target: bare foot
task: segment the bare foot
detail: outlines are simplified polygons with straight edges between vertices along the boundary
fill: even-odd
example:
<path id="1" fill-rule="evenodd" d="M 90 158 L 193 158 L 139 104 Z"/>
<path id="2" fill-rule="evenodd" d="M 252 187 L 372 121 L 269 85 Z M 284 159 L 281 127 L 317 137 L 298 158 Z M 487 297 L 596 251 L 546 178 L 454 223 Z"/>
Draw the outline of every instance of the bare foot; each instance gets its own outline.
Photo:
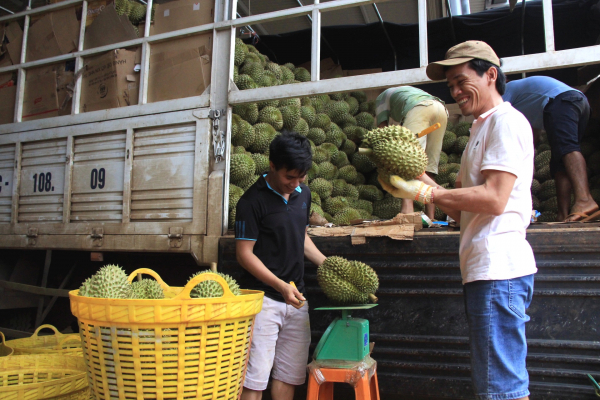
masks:
<path id="1" fill-rule="evenodd" d="M 582 214 L 586 215 L 590 215 L 599 209 L 598 204 L 590 197 L 588 201 L 576 202 L 571 209 L 571 214 L 564 219 L 565 222 L 575 222 L 585 218 Z"/>

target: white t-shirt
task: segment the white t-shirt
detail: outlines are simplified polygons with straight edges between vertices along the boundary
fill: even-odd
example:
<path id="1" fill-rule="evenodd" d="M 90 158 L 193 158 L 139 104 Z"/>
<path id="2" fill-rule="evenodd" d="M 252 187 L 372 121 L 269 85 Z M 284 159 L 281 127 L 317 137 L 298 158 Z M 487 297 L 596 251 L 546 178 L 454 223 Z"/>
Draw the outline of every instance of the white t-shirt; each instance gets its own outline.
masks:
<path id="1" fill-rule="evenodd" d="M 482 115 L 473 122 L 470 138 L 462 157 L 460 172 L 460 179 L 464 188 L 482 185 L 484 181 L 483 170 L 496 170 L 508 172 L 517 177 L 515 184 L 504 211 L 500 216 L 461 211 L 460 263 L 463 284 L 479 280 L 505 280 L 533 274 L 537 271 L 532 249 L 525 238 L 526 230 L 530 222 L 532 206 L 530 188 L 533 176 L 534 158 L 533 136 L 531 128 L 525 117 L 507 102 L 503 102 Z"/>

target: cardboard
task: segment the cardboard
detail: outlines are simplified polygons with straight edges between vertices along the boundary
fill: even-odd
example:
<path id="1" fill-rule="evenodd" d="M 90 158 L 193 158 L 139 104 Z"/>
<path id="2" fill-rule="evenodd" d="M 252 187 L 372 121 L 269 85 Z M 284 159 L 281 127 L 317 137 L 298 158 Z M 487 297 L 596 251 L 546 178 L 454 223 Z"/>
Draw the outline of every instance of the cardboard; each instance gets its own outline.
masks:
<path id="1" fill-rule="evenodd" d="M 13 72 L 8 72 L 0 74 L 0 87 L 3 87 L 8 81 L 12 81 L 13 77 Z M 12 65 L 12 63 L 8 54 L 5 54 L 5 56 L 0 58 L 0 68 L 7 67 Z"/>
<path id="2" fill-rule="evenodd" d="M 88 1 L 87 13 L 86 20 L 86 27 L 89 27 L 93 22 L 101 13 L 106 7 L 109 3 L 110 0 L 96 0 L 94 1 Z"/>
<path id="3" fill-rule="evenodd" d="M 160 44 L 152 45 L 149 69 L 148 100 L 153 102 L 201 95 L 210 83 L 211 75 L 212 34 L 206 34 Z"/>
<path id="4" fill-rule="evenodd" d="M 77 19 L 75 8 L 68 8 L 47 14 L 29 28 L 29 32 L 26 61 L 32 61 L 69 53 L 77 49 L 80 25 Z"/>
<path id="5" fill-rule="evenodd" d="M 85 49 L 93 48 L 116 43 L 129 40 L 136 39 L 138 36 L 133 26 L 126 15 L 118 16 L 113 3 L 105 7 L 104 9 L 86 30 L 85 34 L 84 45 Z"/>
<path id="6" fill-rule="evenodd" d="M 8 41 L 6 48 L 12 62 L 12 64 L 19 64 L 22 47 L 23 36 L 23 32 L 18 22 L 14 21 L 5 26 L 5 36 Z"/>
<path id="7" fill-rule="evenodd" d="M 399 214 L 390 220 L 364 222 L 360 224 L 351 226 L 329 227 L 309 227 L 308 233 L 313 236 L 331 237 L 336 236 L 350 236 L 353 245 L 366 244 L 366 237 L 381 237 L 385 236 L 395 240 L 412 240 L 414 236 L 414 232 L 422 229 L 422 222 L 420 213 L 411 213 L 409 214 Z"/>
<path id="8" fill-rule="evenodd" d="M 0 87 L 0 124 L 12 123 L 14 120 L 14 116 L 16 93 L 16 85 L 11 81 L 3 83 Z"/>
<path id="9" fill-rule="evenodd" d="M 26 121 L 57 116 L 59 110 L 57 93 L 56 72 L 51 71 L 44 74 L 28 73 L 26 78 L 22 120 Z"/>
<path id="10" fill-rule="evenodd" d="M 158 34 L 210 23 L 214 22 L 214 0 L 177 0 L 156 5 L 154 21 L 154 34 Z"/>
<path id="11" fill-rule="evenodd" d="M 81 112 L 108 109 L 138 104 L 139 80 L 139 74 L 133 70 L 139 57 L 136 51 L 119 49 L 85 60 L 85 71 L 82 75 L 81 106 Z"/>

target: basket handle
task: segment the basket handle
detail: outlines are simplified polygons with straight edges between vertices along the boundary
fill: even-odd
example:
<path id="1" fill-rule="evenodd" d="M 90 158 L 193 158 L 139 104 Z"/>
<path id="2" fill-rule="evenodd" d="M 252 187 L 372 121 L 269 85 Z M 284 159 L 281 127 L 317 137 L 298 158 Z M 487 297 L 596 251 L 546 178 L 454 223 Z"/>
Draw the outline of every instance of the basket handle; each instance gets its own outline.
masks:
<path id="1" fill-rule="evenodd" d="M 34 332 L 31 337 L 38 336 L 38 334 L 42 329 L 47 328 L 53 330 L 56 336 L 62 336 L 63 334 L 58 331 L 53 325 L 48 324 L 44 324 L 44 325 L 39 326 Z"/>
<path id="2" fill-rule="evenodd" d="M 56 350 L 60 350 L 65 348 L 65 344 L 69 342 L 74 341 L 78 342 L 78 344 L 81 344 L 81 339 L 79 335 L 67 335 L 67 337 L 62 340 L 56 347 Z"/>
<path id="3" fill-rule="evenodd" d="M 0 336 L 2 345 L 3 344 L 5 344 L 5 337 L 3 333 L 3 332 L 0 331 Z"/>
<path id="4" fill-rule="evenodd" d="M 172 299 L 190 299 L 190 293 L 193 288 L 199 283 L 204 281 L 211 280 L 215 281 L 221 285 L 223 289 L 224 293 L 222 297 L 226 298 L 231 297 L 236 297 L 231 291 L 226 281 L 222 277 L 217 274 L 213 273 L 205 273 L 197 275 L 188 282 L 180 293 Z"/>
<path id="5" fill-rule="evenodd" d="M 146 268 L 139 268 L 134 271 L 129 275 L 128 279 L 129 283 L 132 283 L 133 279 L 139 274 L 146 274 L 151 276 L 160 284 L 163 289 L 168 289 L 169 287 L 156 272 L 150 269 Z"/>

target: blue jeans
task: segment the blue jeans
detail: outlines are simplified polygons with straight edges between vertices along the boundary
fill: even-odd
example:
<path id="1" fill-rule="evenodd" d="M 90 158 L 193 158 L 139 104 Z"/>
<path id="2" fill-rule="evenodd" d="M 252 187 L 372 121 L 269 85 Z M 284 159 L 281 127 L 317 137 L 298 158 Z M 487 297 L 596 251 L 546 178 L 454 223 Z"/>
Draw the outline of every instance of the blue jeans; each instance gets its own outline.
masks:
<path id="1" fill-rule="evenodd" d="M 531 301 L 533 292 L 533 274 L 523 277 L 506 280 L 490 281 L 476 281 L 465 284 L 463 288 L 466 313 L 469 325 L 472 383 L 477 398 L 483 400 L 500 400 L 517 399 L 529 395 L 529 380 L 526 364 L 527 347 L 525 333 L 525 323 L 529 321 L 526 311 Z"/>

